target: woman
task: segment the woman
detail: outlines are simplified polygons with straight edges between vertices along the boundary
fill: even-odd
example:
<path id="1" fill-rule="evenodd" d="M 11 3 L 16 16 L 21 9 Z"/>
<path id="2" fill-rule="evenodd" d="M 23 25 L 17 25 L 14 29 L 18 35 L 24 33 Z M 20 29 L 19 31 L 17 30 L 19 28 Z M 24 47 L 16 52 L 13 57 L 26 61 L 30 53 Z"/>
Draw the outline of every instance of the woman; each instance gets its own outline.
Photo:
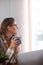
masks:
<path id="1" fill-rule="evenodd" d="M 16 54 L 17 56 L 18 50 L 18 45 L 16 40 L 12 40 L 14 39 L 12 37 L 17 34 L 18 28 L 16 22 L 15 24 L 15 19 L 10 17 L 9 18 L 5 18 L 2 23 L 1 26 L 0 39 L 0 53 L 5 54 L 9 55 L 8 56 L 8 60 L 5 62 L 9 63 L 7 62 L 14 63 L 15 62 L 14 59 L 17 61 Z"/>

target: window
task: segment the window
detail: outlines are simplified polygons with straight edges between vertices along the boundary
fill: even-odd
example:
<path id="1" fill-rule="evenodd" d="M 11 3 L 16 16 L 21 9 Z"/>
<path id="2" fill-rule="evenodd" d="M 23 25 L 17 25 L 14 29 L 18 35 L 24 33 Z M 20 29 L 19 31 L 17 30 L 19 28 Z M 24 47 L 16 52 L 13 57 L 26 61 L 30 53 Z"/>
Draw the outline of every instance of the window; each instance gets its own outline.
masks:
<path id="1" fill-rule="evenodd" d="M 43 0 L 31 0 L 31 17 L 32 29 L 32 50 L 38 50 L 43 49 Z"/>

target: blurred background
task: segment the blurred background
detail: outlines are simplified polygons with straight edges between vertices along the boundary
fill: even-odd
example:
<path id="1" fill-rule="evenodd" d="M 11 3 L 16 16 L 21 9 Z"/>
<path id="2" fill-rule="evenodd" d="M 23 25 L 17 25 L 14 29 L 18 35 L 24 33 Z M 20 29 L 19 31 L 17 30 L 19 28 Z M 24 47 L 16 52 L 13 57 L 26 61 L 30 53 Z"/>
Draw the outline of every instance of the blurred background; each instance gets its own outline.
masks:
<path id="1" fill-rule="evenodd" d="M 20 46 L 20 53 L 25 53 L 26 52 L 38 50 L 43 49 L 43 0 L 0 0 L 0 25 L 1 27 L 1 23 L 4 18 L 9 17 L 14 17 L 18 25 L 19 29 L 19 33 L 21 37 L 22 43 Z"/>

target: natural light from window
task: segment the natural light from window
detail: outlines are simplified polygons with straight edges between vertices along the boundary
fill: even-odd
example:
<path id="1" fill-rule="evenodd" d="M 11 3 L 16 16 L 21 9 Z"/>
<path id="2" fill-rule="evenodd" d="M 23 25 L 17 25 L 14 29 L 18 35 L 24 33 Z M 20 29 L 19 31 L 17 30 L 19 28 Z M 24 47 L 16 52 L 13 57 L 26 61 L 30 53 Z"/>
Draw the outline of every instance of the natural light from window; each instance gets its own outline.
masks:
<path id="1" fill-rule="evenodd" d="M 33 50 L 38 50 L 43 49 L 43 0 L 31 0 L 31 17 L 32 29 L 32 50 L 35 51 Z"/>

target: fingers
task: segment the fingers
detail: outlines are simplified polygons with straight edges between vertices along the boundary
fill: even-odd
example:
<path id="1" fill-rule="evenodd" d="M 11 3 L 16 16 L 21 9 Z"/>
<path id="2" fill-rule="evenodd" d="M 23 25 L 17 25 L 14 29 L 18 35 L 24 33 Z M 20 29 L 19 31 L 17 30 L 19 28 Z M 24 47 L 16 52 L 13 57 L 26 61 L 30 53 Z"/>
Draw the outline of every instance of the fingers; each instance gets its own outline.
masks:
<path id="1" fill-rule="evenodd" d="M 9 44 L 13 47 L 11 48 L 14 48 L 18 46 L 17 44 L 17 41 L 13 40 L 11 40 L 11 44 Z"/>

